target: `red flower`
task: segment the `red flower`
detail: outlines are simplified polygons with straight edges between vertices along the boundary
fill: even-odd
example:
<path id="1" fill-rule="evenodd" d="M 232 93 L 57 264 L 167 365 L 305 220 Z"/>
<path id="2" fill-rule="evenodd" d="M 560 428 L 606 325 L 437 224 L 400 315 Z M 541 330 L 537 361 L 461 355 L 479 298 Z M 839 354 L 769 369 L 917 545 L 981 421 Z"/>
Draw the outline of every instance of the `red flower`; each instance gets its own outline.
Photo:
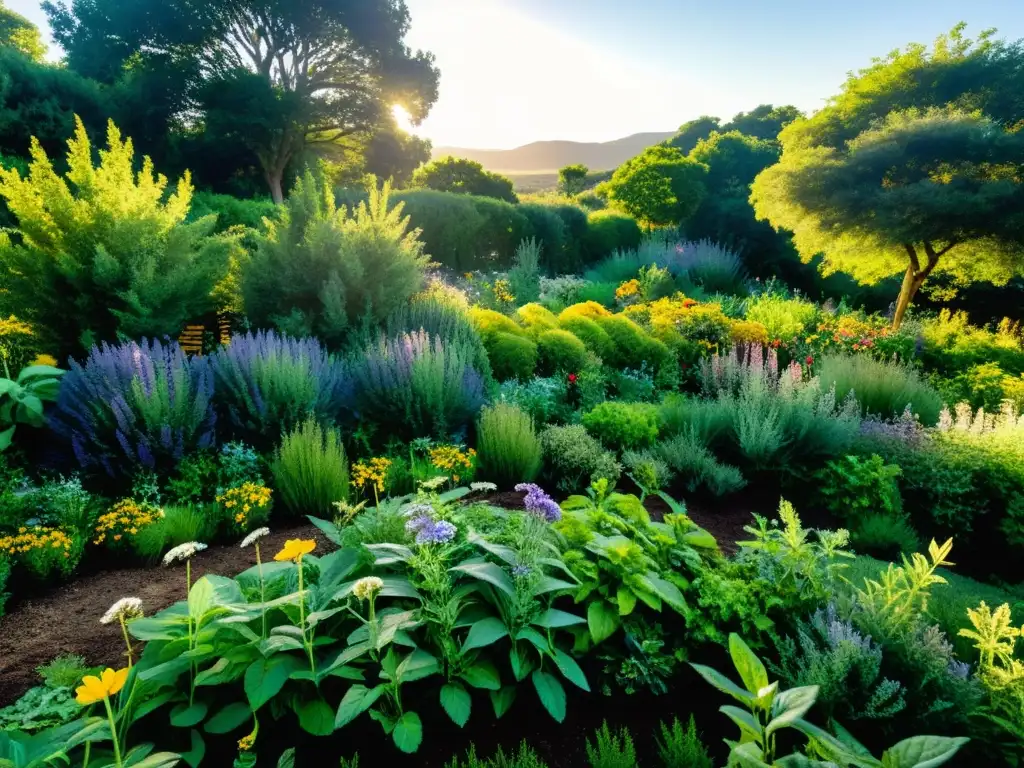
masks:
<path id="1" fill-rule="evenodd" d="M 807 365 L 812 365 L 814 361 L 814 360 L 813 356 L 809 355 L 806 357 L 806 361 L 805 361 Z"/>
<path id="2" fill-rule="evenodd" d="M 570 373 L 568 376 L 568 380 L 570 384 L 575 384 L 577 380 L 577 375 L 574 373 Z"/>

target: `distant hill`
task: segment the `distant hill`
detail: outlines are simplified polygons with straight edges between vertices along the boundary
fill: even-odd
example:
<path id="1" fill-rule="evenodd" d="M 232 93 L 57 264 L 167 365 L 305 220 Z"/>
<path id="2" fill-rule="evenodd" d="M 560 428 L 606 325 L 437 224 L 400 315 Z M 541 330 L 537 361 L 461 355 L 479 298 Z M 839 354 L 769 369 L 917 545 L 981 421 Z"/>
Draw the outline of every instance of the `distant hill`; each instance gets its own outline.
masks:
<path id="1" fill-rule="evenodd" d="M 648 147 L 673 137 L 676 131 L 640 133 L 609 142 L 593 143 L 562 141 L 538 141 L 510 150 L 473 149 L 454 147 L 435 147 L 432 152 L 432 158 L 437 158 L 451 155 L 480 162 L 487 170 L 513 174 L 536 173 L 551 173 L 567 165 L 581 163 L 593 171 L 613 169 L 629 158 L 634 157 Z"/>

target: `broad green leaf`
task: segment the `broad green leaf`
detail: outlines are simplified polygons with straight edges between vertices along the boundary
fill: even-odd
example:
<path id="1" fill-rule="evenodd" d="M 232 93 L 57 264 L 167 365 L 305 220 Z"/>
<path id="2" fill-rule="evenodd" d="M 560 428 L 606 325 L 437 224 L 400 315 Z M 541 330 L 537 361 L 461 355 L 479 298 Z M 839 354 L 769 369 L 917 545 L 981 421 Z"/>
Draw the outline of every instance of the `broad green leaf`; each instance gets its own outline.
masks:
<path id="1" fill-rule="evenodd" d="M 587 623 L 584 618 L 557 609 L 549 608 L 534 619 L 531 623 L 542 628 L 560 628 Z"/>
<path id="2" fill-rule="evenodd" d="M 439 661 L 431 654 L 421 649 L 416 649 L 403 659 L 396 672 L 397 677 L 402 683 L 417 681 L 439 671 Z"/>
<path id="3" fill-rule="evenodd" d="M 371 689 L 359 684 L 355 684 L 348 689 L 341 702 L 336 714 L 334 724 L 335 729 L 343 727 L 372 706 L 385 691 L 384 685 L 379 685 Z"/>
<path id="4" fill-rule="evenodd" d="M 164 752 L 149 754 L 139 759 L 134 759 L 130 754 L 125 756 L 123 763 L 125 768 L 171 768 L 179 763 L 181 759 L 180 755 L 176 753 Z"/>
<path id="5" fill-rule="evenodd" d="M 683 543 L 696 548 L 713 550 L 718 548 L 717 542 L 713 535 L 706 530 L 698 528 L 687 532 L 682 537 Z"/>
<path id="6" fill-rule="evenodd" d="M 719 710 L 728 717 L 740 728 L 744 735 L 746 740 L 753 740 L 763 746 L 763 737 L 760 725 L 757 720 L 750 712 L 731 705 L 724 705 Z"/>
<path id="7" fill-rule="evenodd" d="M 499 690 L 501 686 L 499 673 L 494 665 L 490 662 L 481 660 L 464 670 L 461 676 L 463 680 L 473 687 L 490 690 Z"/>
<path id="8" fill-rule="evenodd" d="M 252 663 L 246 671 L 244 678 L 244 688 L 251 707 L 255 711 L 280 692 L 292 672 L 302 667 L 302 663 L 297 657 L 278 655 L 268 659 L 258 659 Z"/>
<path id="9" fill-rule="evenodd" d="M 499 619 L 495 617 L 488 617 L 473 624 L 462 646 L 462 654 L 473 649 L 488 646 L 496 642 L 508 634 L 505 624 Z"/>
<path id="10" fill-rule="evenodd" d="M 416 753 L 422 741 L 422 726 L 419 716 L 414 712 L 405 712 L 395 725 L 392 734 L 393 741 L 398 749 L 408 754 Z"/>
<path id="11" fill-rule="evenodd" d="M 240 702 L 235 702 L 224 707 L 211 717 L 204 725 L 204 730 L 211 734 L 226 734 L 236 729 L 251 720 L 253 713 L 248 704 Z"/>
<path id="12" fill-rule="evenodd" d="M 191 745 L 189 751 L 181 754 L 181 759 L 192 768 L 198 768 L 200 765 L 205 755 L 205 743 L 201 735 L 197 730 L 193 729 L 190 733 Z"/>
<path id="13" fill-rule="evenodd" d="M 187 602 L 189 613 L 193 618 L 194 621 L 199 619 L 205 615 L 212 607 L 213 596 L 214 592 L 213 585 L 209 578 L 204 576 L 194 583 L 189 593 Z"/>
<path id="14" fill-rule="evenodd" d="M 297 711 L 300 726 L 309 733 L 316 736 L 327 736 L 335 730 L 335 711 L 322 699 L 318 698 L 298 704 Z"/>
<path id="15" fill-rule="evenodd" d="M 445 503 L 459 499 L 469 494 L 472 490 L 468 487 L 458 487 L 439 494 L 439 498 L 441 502 Z"/>
<path id="16" fill-rule="evenodd" d="M 517 682 L 521 682 L 532 671 L 533 665 L 527 654 L 520 652 L 518 644 L 514 644 L 510 651 L 510 664 L 515 678 Z"/>
<path id="17" fill-rule="evenodd" d="M 535 670 L 531 676 L 534 687 L 542 704 L 552 717 L 558 722 L 563 722 L 566 712 L 566 695 L 564 689 L 557 678 L 541 670 Z"/>
<path id="18" fill-rule="evenodd" d="M 296 751 L 294 747 L 290 747 L 283 752 L 277 763 L 277 768 L 294 768 L 295 764 L 295 753 Z"/>
<path id="19" fill-rule="evenodd" d="M 550 644 L 547 638 L 531 627 L 523 627 L 516 635 L 516 640 L 525 640 L 534 646 L 542 654 L 548 654 L 550 651 Z"/>
<path id="20" fill-rule="evenodd" d="M 470 715 L 472 702 L 471 696 L 464 686 L 459 683 L 448 683 L 441 687 L 440 696 L 440 703 L 453 722 L 461 728 L 466 724 Z"/>
<path id="21" fill-rule="evenodd" d="M 369 716 L 374 720 L 380 723 L 385 733 L 390 735 L 394 728 L 397 721 L 382 711 L 375 709 L 371 709 L 369 712 Z"/>
<path id="22" fill-rule="evenodd" d="M 676 585 L 652 573 L 645 576 L 645 582 L 653 587 L 654 591 L 666 603 L 678 612 L 683 613 L 686 609 L 686 603 L 681 591 Z"/>
<path id="23" fill-rule="evenodd" d="M 515 685 L 502 686 L 498 691 L 490 691 L 489 694 L 496 719 L 500 719 L 511 707 L 516 697 L 517 690 Z"/>
<path id="24" fill-rule="evenodd" d="M 504 561 L 508 564 L 514 566 L 519 562 L 519 557 L 513 548 L 497 544 L 490 541 L 485 537 L 475 532 L 471 532 L 467 537 L 469 542 Z"/>
<path id="25" fill-rule="evenodd" d="M 170 714 L 170 720 L 171 724 L 177 727 L 192 727 L 202 721 L 208 710 L 208 704 L 201 702 L 197 702 L 189 706 L 184 704 L 180 704 L 174 707 Z"/>
<path id="26" fill-rule="evenodd" d="M 962 737 L 924 736 L 916 736 L 901 741 L 883 753 L 882 760 L 886 768 L 934 768 L 948 762 L 969 739 Z"/>
<path id="27" fill-rule="evenodd" d="M 534 595 L 539 595 L 557 591 L 567 591 L 576 589 L 577 585 L 566 581 L 549 576 L 542 577 L 534 588 Z"/>
<path id="28" fill-rule="evenodd" d="M 795 720 L 803 717 L 815 702 L 819 690 L 819 686 L 803 686 L 782 691 L 775 695 L 771 707 L 772 718 L 766 726 L 766 733 L 770 735 L 780 728 L 787 727 Z"/>
<path id="29" fill-rule="evenodd" d="M 307 519 L 319 529 L 329 541 L 338 546 L 342 546 L 343 542 L 341 532 L 339 528 L 333 522 L 321 519 L 307 514 Z"/>
<path id="30" fill-rule="evenodd" d="M 719 690 L 729 695 L 749 708 L 755 700 L 754 695 L 741 688 L 723 675 L 715 670 L 704 665 L 696 664 L 690 664 L 706 681 Z"/>
<path id="31" fill-rule="evenodd" d="M 744 768 L 773 768 L 769 764 L 764 762 L 761 758 L 762 752 L 760 747 L 755 742 L 749 742 L 739 745 L 732 749 L 729 755 L 729 765 Z"/>
<path id="32" fill-rule="evenodd" d="M 493 563 L 469 563 L 455 566 L 450 570 L 464 573 L 476 579 L 489 583 L 511 597 L 515 597 L 515 588 L 511 579 L 505 571 Z"/>
<path id="33" fill-rule="evenodd" d="M 616 600 L 618 607 L 618 612 L 620 616 L 629 616 L 633 611 L 637 603 L 637 595 L 625 585 L 620 585 L 616 594 Z"/>
<path id="34" fill-rule="evenodd" d="M 597 644 L 603 641 L 615 633 L 619 626 L 619 617 L 615 609 L 602 599 L 590 603 L 587 610 L 587 623 L 593 642 Z"/>
<path id="35" fill-rule="evenodd" d="M 729 637 L 729 647 L 730 655 L 743 683 L 751 694 L 755 694 L 763 688 L 769 685 L 769 681 L 767 671 L 763 664 L 737 633 L 731 633 Z"/>
<path id="36" fill-rule="evenodd" d="M 589 685 L 583 672 L 576 661 L 568 654 L 561 650 L 556 648 L 553 653 L 552 658 L 562 675 L 576 686 L 588 692 L 590 691 Z"/>

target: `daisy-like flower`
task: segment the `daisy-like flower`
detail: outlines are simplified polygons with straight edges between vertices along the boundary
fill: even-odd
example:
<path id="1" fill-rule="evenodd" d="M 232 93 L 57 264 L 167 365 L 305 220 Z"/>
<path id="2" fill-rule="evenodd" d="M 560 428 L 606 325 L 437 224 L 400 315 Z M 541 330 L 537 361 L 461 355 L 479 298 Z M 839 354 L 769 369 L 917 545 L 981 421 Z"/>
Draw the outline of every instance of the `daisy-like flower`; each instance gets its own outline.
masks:
<path id="1" fill-rule="evenodd" d="M 240 544 L 240 548 L 246 548 L 253 545 L 255 543 L 260 539 L 270 534 L 270 529 L 266 527 L 262 527 L 254 530 L 245 537 Z"/>
<path id="2" fill-rule="evenodd" d="M 208 545 L 198 542 L 188 542 L 173 548 L 166 553 L 163 559 L 163 565 L 168 566 L 173 563 L 180 560 L 189 560 L 197 553 L 206 549 Z"/>
<path id="3" fill-rule="evenodd" d="M 144 616 L 143 615 L 142 602 L 139 598 L 131 597 L 127 597 L 119 600 L 109 608 L 100 620 L 101 624 L 110 624 L 117 620 L 126 621 Z"/>
<path id="4" fill-rule="evenodd" d="M 296 540 L 287 540 L 281 551 L 276 554 L 274 559 L 277 561 L 285 561 L 290 560 L 298 562 L 304 555 L 309 554 L 314 551 L 316 544 L 314 540 Z"/>
<path id="5" fill-rule="evenodd" d="M 497 485 L 490 482 L 474 482 L 470 484 L 471 490 L 475 492 L 489 492 L 497 490 Z"/>
<path id="6" fill-rule="evenodd" d="M 378 577 L 371 576 L 358 579 L 353 586 L 353 594 L 360 600 L 368 600 L 382 589 L 385 583 Z"/>
<path id="7" fill-rule="evenodd" d="M 110 668 L 105 669 L 100 676 L 86 675 L 82 681 L 82 685 L 76 688 L 76 700 L 80 705 L 85 706 L 101 701 L 119 692 L 123 687 L 129 673 L 128 667 L 116 671 Z"/>

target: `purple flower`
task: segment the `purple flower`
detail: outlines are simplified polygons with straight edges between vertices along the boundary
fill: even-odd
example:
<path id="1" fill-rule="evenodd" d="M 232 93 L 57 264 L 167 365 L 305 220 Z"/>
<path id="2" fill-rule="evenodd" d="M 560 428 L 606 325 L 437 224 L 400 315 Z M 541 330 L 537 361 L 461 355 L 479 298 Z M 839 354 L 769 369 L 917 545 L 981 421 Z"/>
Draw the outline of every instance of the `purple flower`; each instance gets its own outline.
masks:
<path id="1" fill-rule="evenodd" d="M 416 536 L 416 543 L 421 545 L 436 544 L 443 544 L 451 542 L 456 536 L 457 530 L 456 526 L 449 522 L 444 520 L 436 521 L 431 520 L 421 528 Z"/>
<path id="2" fill-rule="evenodd" d="M 549 523 L 558 522 L 561 518 L 562 514 L 559 506 L 545 491 L 535 484 L 531 483 L 520 483 L 515 486 L 515 491 L 525 492 L 524 505 L 527 511 L 537 517 Z"/>
<path id="3" fill-rule="evenodd" d="M 530 566 L 523 564 L 517 564 L 512 569 L 512 573 L 514 577 L 520 578 L 524 578 L 528 576 L 532 573 L 532 569 Z"/>
<path id="4" fill-rule="evenodd" d="M 409 518 L 405 525 L 405 531 L 411 535 L 417 534 L 426 527 L 432 524 L 433 520 L 429 513 L 421 510 L 413 516 L 409 516 Z M 428 506 L 426 505 L 416 505 L 419 506 Z"/>

